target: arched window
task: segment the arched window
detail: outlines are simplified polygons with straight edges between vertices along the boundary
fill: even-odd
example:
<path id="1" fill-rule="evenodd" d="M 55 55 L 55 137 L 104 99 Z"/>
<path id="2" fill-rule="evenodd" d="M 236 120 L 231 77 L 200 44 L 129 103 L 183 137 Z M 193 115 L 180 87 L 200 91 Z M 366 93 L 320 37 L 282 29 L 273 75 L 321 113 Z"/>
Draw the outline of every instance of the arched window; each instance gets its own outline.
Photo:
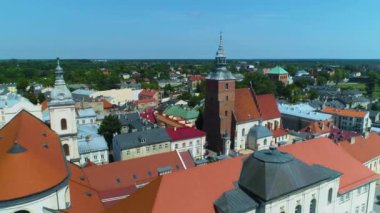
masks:
<path id="1" fill-rule="evenodd" d="M 29 211 L 25 210 L 20 210 L 18 211 L 14 212 L 16 213 L 31 213 Z"/>
<path id="2" fill-rule="evenodd" d="M 245 136 L 245 128 L 243 128 L 242 131 L 242 136 Z"/>
<path id="3" fill-rule="evenodd" d="M 295 209 L 295 213 L 301 213 L 302 212 L 302 208 L 301 205 L 297 205 Z"/>
<path id="4" fill-rule="evenodd" d="M 328 192 L 328 203 L 331 203 L 332 201 L 332 196 L 333 190 L 331 187 Z"/>
<path id="5" fill-rule="evenodd" d="M 65 155 L 68 156 L 70 155 L 70 151 L 69 146 L 68 144 L 64 144 L 63 147 Z"/>
<path id="6" fill-rule="evenodd" d="M 67 123 L 66 119 L 61 119 L 61 130 L 66 130 L 67 128 Z"/>
<path id="7" fill-rule="evenodd" d="M 312 199 L 310 205 L 310 213 L 315 213 L 316 211 L 316 199 Z"/>

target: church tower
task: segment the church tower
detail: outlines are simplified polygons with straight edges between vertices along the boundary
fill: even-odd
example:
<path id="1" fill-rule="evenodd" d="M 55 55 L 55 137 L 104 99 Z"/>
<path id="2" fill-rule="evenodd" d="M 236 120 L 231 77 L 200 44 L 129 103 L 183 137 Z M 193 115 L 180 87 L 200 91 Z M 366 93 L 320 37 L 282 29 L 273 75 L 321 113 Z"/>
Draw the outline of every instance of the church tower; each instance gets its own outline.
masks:
<path id="1" fill-rule="evenodd" d="M 73 100 L 71 92 L 68 89 L 64 80 L 64 72 L 60 65 L 59 58 L 57 58 L 57 65 L 55 73 L 56 77 L 54 87 L 51 92 L 51 96 L 48 104 L 48 108 L 50 116 L 50 123 L 51 129 L 55 131 L 59 135 L 67 160 L 74 161 L 79 160 L 79 155 L 77 141 L 77 129 L 76 120 L 75 103 Z"/>
<path id="2" fill-rule="evenodd" d="M 208 148 L 218 153 L 221 153 L 227 155 L 230 148 L 231 130 L 232 118 L 234 109 L 235 95 L 235 78 L 230 71 L 227 70 L 226 65 L 226 58 L 224 53 L 223 40 L 222 34 L 220 34 L 220 41 L 218 49 L 216 53 L 215 62 L 215 70 L 209 73 L 208 77 L 206 79 L 206 93 L 205 102 L 204 125 L 204 129 L 208 135 L 206 137 Z"/>

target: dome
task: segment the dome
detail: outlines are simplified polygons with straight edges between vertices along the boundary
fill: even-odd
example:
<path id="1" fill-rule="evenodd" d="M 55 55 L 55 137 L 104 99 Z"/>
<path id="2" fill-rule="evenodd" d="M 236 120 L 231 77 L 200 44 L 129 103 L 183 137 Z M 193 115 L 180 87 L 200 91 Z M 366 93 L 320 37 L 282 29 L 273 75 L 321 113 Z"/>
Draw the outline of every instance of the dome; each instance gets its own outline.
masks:
<path id="1" fill-rule="evenodd" d="M 239 187 L 249 195 L 264 201 L 271 200 L 281 196 L 325 180 L 339 176 L 339 173 L 324 167 L 317 165 L 308 165 L 289 154 L 278 150 L 274 148 L 267 150 L 257 151 L 247 158 L 243 164 L 243 165 L 239 180 Z"/>
<path id="2" fill-rule="evenodd" d="M 68 89 L 64 80 L 64 72 L 59 62 L 59 58 L 57 58 L 57 65 L 55 73 L 56 76 L 55 83 L 53 90 L 51 92 L 49 105 L 55 105 L 70 104 L 74 104 L 74 103 L 71 92 Z"/>
<path id="3" fill-rule="evenodd" d="M 255 140 L 259 139 L 272 136 L 272 133 L 267 127 L 259 125 L 260 126 L 257 126 L 251 127 L 248 133 L 247 137 L 247 141 L 257 141 Z"/>

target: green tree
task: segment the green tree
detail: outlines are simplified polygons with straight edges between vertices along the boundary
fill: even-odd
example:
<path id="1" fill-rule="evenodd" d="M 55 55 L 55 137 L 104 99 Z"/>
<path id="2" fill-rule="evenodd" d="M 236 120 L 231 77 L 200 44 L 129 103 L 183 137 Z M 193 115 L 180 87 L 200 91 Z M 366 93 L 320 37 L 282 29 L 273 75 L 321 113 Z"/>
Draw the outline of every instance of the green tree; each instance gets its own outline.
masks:
<path id="1" fill-rule="evenodd" d="M 267 94 L 271 93 L 274 94 L 275 92 L 275 86 L 276 88 L 274 81 L 270 80 L 267 76 L 261 73 L 255 72 L 253 73 L 246 73 L 243 81 L 242 82 L 238 82 L 237 86 L 240 88 L 246 87 L 250 87 L 251 84 L 257 95 L 258 94 Z"/>
<path id="2" fill-rule="evenodd" d="M 318 95 L 316 91 L 314 90 L 310 90 L 309 95 L 309 99 L 312 100 L 319 98 L 318 97 Z"/>
<path id="3" fill-rule="evenodd" d="M 104 136 L 106 141 L 107 141 L 109 149 L 111 150 L 112 148 L 112 143 L 113 137 L 115 133 L 119 134 L 121 130 L 121 124 L 117 117 L 112 115 L 108 115 L 107 117 L 106 115 L 100 126 L 98 130 L 98 133 Z"/>

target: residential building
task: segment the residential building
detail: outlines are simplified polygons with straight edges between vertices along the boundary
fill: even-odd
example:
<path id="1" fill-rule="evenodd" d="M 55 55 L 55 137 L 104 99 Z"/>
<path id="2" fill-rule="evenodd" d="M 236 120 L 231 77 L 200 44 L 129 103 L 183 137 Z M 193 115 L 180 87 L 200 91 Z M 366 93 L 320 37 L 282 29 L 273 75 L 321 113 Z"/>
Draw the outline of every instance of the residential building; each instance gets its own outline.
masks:
<path id="1" fill-rule="evenodd" d="M 90 161 L 96 164 L 106 164 L 109 162 L 108 155 L 108 146 L 104 136 L 98 134 L 99 125 L 95 124 L 87 123 L 89 124 L 82 124 L 78 125 L 78 132 L 77 136 L 78 150 L 80 157 L 79 164 L 84 165 Z"/>
<path id="2" fill-rule="evenodd" d="M 344 130 L 356 131 L 360 133 L 364 133 L 364 132 L 368 131 L 371 126 L 371 121 L 369 117 L 369 112 L 367 111 L 363 111 L 352 109 L 342 109 L 330 107 L 324 107 L 321 112 L 327 113 L 333 115 L 335 124 L 341 129 Z"/>
<path id="3" fill-rule="evenodd" d="M 127 133 L 132 132 L 141 131 L 153 128 L 155 128 L 154 124 L 151 123 L 147 120 L 141 117 L 139 113 L 137 112 L 131 112 L 133 113 L 129 113 L 122 115 L 118 115 L 118 118 L 122 128 L 121 129 L 121 133 Z"/>
<path id="4" fill-rule="evenodd" d="M 353 212 L 357 210 L 368 213 L 373 211 L 375 192 L 375 182 L 379 176 L 372 172 L 327 138 L 317 138 L 304 143 L 293 144 L 275 149 L 258 151 L 251 155 L 241 156 L 194 168 L 186 171 L 173 173 L 158 177 L 136 193 L 109 208 L 106 212 L 124 212 L 128 210 L 134 212 L 279 212 Z"/>
<path id="5" fill-rule="evenodd" d="M 191 108 L 187 106 L 176 105 L 172 105 L 165 109 L 162 114 L 165 116 L 171 116 L 175 119 L 176 118 L 185 120 L 185 123 L 190 124 L 195 124 L 196 119 L 197 120 L 199 113 L 199 111 L 193 108 Z"/>
<path id="6" fill-rule="evenodd" d="M 91 94 L 90 95 L 91 98 L 95 98 L 102 97 L 107 99 L 111 104 L 121 106 L 127 103 L 127 102 L 134 101 L 138 100 L 139 94 L 141 90 L 135 90 L 127 88 L 123 89 L 116 89 L 101 91 L 97 91 Z"/>
<path id="7" fill-rule="evenodd" d="M 267 74 L 270 79 L 274 81 L 279 81 L 286 85 L 288 84 L 288 77 L 289 75 L 287 71 L 281 67 L 279 66 L 277 66 L 273 68 Z"/>
<path id="8" fill-rule="evenodd" d="M 170 142 L 170 138 L 165 129 L 161 128 L 154 128 L 152 129 L 148 129 L 141 131 L 128 133 L 124 133 L 117 135 L 113 138 L 113 153 L 115 161 L 125 160 L 156 154 L 167 152 L 171 151 Z"/>
<path id="9" fill-rule="evenodd" d="M 206 137 L 206 133 L 197 129 L 193 127 L 181 127 L 177 128 L 175 127 L 173 128 L 167 128 L 166 130 L 171 140 L 171 150 L 174 151 L 174 150 L 182 152 L 187 151 L 191 154 L 194 159 L 198 160 L 203 159 L 206 149 L 205 151 Z"/>
<path id="10" fill-rule="evenodd" d="M 171 152 L 163 153 L 144 157 L 110 163 L 110 164 L 91 166 L 83 168 L 83 171 L 90 182 L 92 187 L 99 193 L 104 206 L 108 207 L 136 192 L 138 190 L 144 187 L 150 182 L 160 176 L 176 172 L 193 168 L 195 164 L 189 152 L 183 152 L 173 151 Z"/>
<path id="11" fill-rule="evenodd" d="M 159 92 L 155 90 L 149 89 L 144 89 L 142 90 L 141 90 L 138 96 L 139 101 L 140 100 L 147 99 L 154 99 L 158 101 L 160 99 L 159 94 Z"/>
<path id="12" fill-rule="evenodd" d="M 282 123 L 283 121 L 283 127 L 287 129 L 298 131 L 306 127 L 309 123 L 318 121 L 331 120 L 333 119 L 332 115 L 331 115 L 327 113 L 316 112 L 314 108 L 309 105 L 304 103 L 296 104 L 288 104 L 282 103 L 278 105 L 278 107 L 281 113 Z"/>
<path id="13" fill-rule="evenodd" d="M 0 95 L 5 95 L 9 93 L 17 94 L 17 87 L 16 83 L 4 83 L 0 84 Z"/>
<path id="14" fill-rule="evenodd" d="M 187 77 L 188 86 L 190 91 L 194 91 L 197 87 L 198 84 L 199 86 L 201 82 L 205 80 L 205 77 L 200 75 L 191 75 Z"/>
<path id="15" fill-rule="evenodd" d="M 91 108 L 88 108 L 84 109 L 79 109 L 75 112 L 77 112 L 77 117 L 76 117 L 78 126 L 79 125 L 88 124 L 96 124 L 97 116 L 95 110 Z"/>
<path id="16" fill-rule="evenodd" d="M 36 117 L 42 120 L 42 114 L 41 105 L 37 104 L 37 105 L 32 104 L 29 100 L 17 94 L 13 93 L 8 93 L 0 96 L 0 118 L 1 116 L 0 124 L 0 128 L 10 121 L 11 119 L 17 115 L 20 111 L 25 110 L 32 114 Z"/>

